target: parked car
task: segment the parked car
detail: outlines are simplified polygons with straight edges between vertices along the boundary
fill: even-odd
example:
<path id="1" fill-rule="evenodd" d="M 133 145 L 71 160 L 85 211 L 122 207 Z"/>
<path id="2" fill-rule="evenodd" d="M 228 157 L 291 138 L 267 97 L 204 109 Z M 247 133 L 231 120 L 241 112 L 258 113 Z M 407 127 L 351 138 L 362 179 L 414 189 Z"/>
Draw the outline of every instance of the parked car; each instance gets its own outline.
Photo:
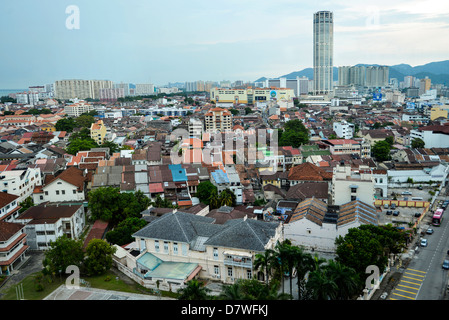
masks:
<path id="1" fill-rule="evenodd" d="M 449 268 L 449 260 L 444 260 L 442 266 L 442 268 L 448 270 Z"/>
<path id="2" fill-rule="evenodd" d="M 409 191 L 405 191 L 400 194 L 404 195 L 411 195 L 413 194 Z"/>
<path id="3" fill-rule="evenodd" d="M 384 208 L 387 209 L 388 209 L 389 205 L 388 204 L 384 204 Z"/>
<path id="4" fill-rule="evenodd" d="M 399 216 L 399 211 L 393 211 L 393 216 Z"/>
<path id="5" fill-rule="evenodd" d="M 420 190 L 423 190 L 423 186 L 418 186 L 419 191 Z"/>
<path id="6" fill-rule="evenodd" d="M 395 209 L 396 208 L 396 204 L 392 203 L 390 206 L 391 209 Z"/>
<path id="7" fill-rule="evenodd" d="M 422 215 L 420 214 L 422 213 L 416 212 L 414 216 L 418 218 Z"/>
<path id="8" fill-rule="evenodd" d="M 427 239 L 422 239 L 420 244 L 422 248 L 423 247 L 427 247 L 428 243 Z"/>
<path id="9" fill-rule="evenodd" d="M 392 213 L 392 211 L 391 210 L 387 210 L 386 213 L 387 215 L 391 215 Z"/>
<path id="10" fill-rule="evenodd" d="M 431 228 L 428 228 L 426 232 L 428 234 L 433 234 L 434 232 L 435 231 Z"/>

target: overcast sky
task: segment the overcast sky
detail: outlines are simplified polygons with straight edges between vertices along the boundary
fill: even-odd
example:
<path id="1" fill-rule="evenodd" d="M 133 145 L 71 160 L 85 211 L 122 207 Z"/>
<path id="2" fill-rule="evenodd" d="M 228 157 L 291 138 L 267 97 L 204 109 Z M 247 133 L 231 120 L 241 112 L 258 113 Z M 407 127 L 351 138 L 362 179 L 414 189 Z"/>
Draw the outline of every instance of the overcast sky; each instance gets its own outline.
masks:
<path id="1" fill-rule="evenodd" d="M 276 0 L 100 0 L 0 0 L 0 36 L 2 43 L 0 54 L 0 89 L 20 89 L 64 79 L 107 79 L 116 82 L 151 83 L 163 85 L 169 82 L 238 80 L 251 81 L 263 76 L 276 77 L 312 66 L 312 20 L 314 11 L 327 10 L 334 12 L 334 66 L 353 65 L 360 63 L 391 65 L 405 63 L 413 66 L 449 59 L 449 2 L 442 0 L 382 0 L 370 1 L 346 0 L 330 1 Z M 73 5 L 79 9 L 79 29 L 67 29 L 67 22 L 76 22 L 66 8 Z"/>

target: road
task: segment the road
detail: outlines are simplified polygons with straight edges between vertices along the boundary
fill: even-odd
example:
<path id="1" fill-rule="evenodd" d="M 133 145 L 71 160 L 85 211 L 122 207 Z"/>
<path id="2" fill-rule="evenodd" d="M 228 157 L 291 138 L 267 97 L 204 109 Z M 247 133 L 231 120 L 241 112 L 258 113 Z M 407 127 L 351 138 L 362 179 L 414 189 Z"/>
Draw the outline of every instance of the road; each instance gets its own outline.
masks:
<path id="1" fill-rule="evenodd" d="M 428 239 L 428 247 L 419 247 L 418 252 L 413 257 L 403 273 L 401 278 L 389 298 L 393 300 L 441 300 L 448 299 L 446 289 L 448 282 L 448 271 L 441 268 L 444 259 L 448 259 L 447 251 L 449 250 L 449 210 L 447 209 L 443 216 L 442 224 L 438 227 L 432 227 L 434 233 L 430 235 L 426 234 L 421 238 Z M 425 219 L 430 222 L 430 218 Z"/>

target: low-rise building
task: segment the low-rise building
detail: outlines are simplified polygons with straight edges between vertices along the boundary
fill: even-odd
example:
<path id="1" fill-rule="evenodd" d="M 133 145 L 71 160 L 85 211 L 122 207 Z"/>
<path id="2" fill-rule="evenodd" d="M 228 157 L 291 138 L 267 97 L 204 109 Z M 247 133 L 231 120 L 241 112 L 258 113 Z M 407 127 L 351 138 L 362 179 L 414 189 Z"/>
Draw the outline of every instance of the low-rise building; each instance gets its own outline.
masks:
<path id="1" fill-rule="evenodd" d="M 120 257 L 116 255 L 115 260 L 117 265 L 120 270 L 146 287 L 175 290 L 186 285 L 186 281 L 198 276 L 204 279 L 214 280 L 229 284 L 233 283 L 238 279 L 252 279 L 254 275 L 263 281 L 263 273 L 254 268 L 255 255 L 269 249 L 273 249 L 276 243 L 282 239 L 281 227 L 279 223 L 259 221 L 252 219 L 232 219 L 222 224 L 214 224 L 215 219 L 178 211 L 173 211 L 153 220 L 145 227 L 133 234 L 136 244 L 133 249 L 134 254 L 126 252 Z"/>
<path id="2" fill-rule="evenodd" d="M 24 231 L 25 227 L 21 224 L 17 223 L 13 223 L 4 221 L 0 221 L 0 275 L 9 275 L 20 262 L 25 258 L 25 254 L 29 247 L 27 244 L 27 235 Z"/>
<path id="3" fill-rule="evenodd" d="M 38 250 L 44 250 L 48 249 L 51 242 L 64 235 L 72 239 L 79 239 L 85 226 L 85 214 L 83 205 L 53 204 L 55 205 L 41 204 L 28 209 L 17 218 L 16 221 L 25 225 L 25 232 L 27 235 L 27 242 L 31 249 Z"/>

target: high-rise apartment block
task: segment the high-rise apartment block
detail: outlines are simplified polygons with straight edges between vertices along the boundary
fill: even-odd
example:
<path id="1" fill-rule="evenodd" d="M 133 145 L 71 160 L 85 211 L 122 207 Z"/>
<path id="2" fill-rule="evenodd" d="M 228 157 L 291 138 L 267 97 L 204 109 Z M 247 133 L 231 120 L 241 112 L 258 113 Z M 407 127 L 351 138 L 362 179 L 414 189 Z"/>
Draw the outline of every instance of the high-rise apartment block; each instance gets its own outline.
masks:
<path id="1" fill-rule="evenodd" d="M 419 94 L 420 95 L 421 95 L 427 92 L 427 90 L 430 90 L 431 86 L 431 78 L 430 80 L 427 76 L 423 79 L 420 79 Z"/>
<path id="2" fill-rule="evenodd" d="M 155 93 L 155 88 L 154 84 L 135 84 L 135 94 L 136 96 L 143 95 L 154 95 Z"/>
<path id="3" fill-rule="evenodd" d="M 389 85 L 389 66 L 367 66 L 361 65 L 359 66 L 342 66 L 338 68 L 338 82 L 339 86 L 344 86 L 351 85 L 367 87 L 373 88 L 378 87 L 384 87 Z"/>
<path id="4" fill-rule="evenodd" d="M 333 88 L 333 13 L 329 11 L 320 11 L 315 13 L 314 12 L 313 23 L 313 51 L 314 89 L 313 93 L 317 95 L 328 94 Z"/>
<path id="5" fill-rule="evenodd" d="M 108 102 L 113 102 L 117 101 L 118 98 L 122 98 L 125 97 L 124 90 L 123 88 L 108 88 L 106 89 L 100 89 L 99 92 L 99 98 L 101 101 Z"/>
<path id="6" fill-rule="evenodd" d="M 113 88 L 113 82 L 108 80 L 90 80 L 72 79 L 70 80 L 61 80 L 55 81 L 55 98 L 60 99 L 66 100 L 73 99 L 100 99 L 100 89 L 104 89 Z"/>

